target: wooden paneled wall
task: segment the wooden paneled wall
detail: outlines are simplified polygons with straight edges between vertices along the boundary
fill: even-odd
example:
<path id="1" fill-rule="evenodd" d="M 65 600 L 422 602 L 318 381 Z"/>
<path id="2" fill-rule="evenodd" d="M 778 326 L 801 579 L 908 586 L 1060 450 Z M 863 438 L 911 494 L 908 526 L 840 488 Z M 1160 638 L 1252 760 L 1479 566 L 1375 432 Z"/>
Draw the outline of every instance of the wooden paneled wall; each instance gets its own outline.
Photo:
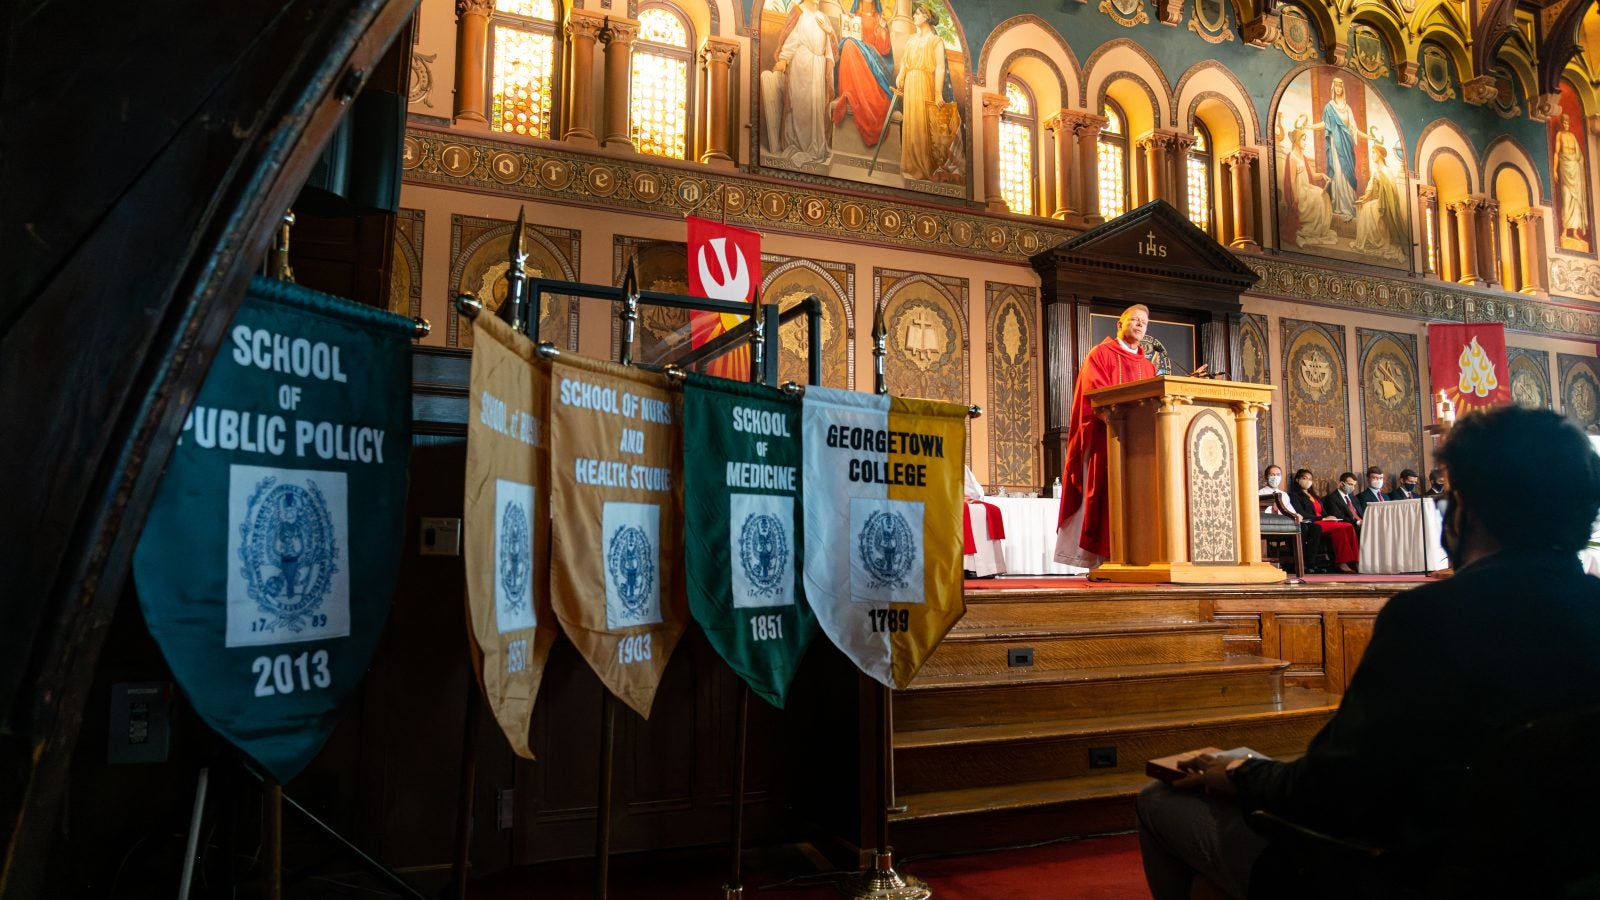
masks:
<path id="1" fill-rule="evenodd" d="M 1229 654 L 1261 656 L 1286 660 L 1291 664 L 1285 673 L 1285 684 L 1343 694 L 1371 638 L 1376 616 L 1388 600 L 1403 587 L 1399 585 L 1349 585 L 1349 592 L 1307 594 L 1299 598 L 1288 592 L 1276 597 L 1252 596 L 1219 596 L 1214 602 L 1214 619 L 1231 627 L 1225 639 Z"/>

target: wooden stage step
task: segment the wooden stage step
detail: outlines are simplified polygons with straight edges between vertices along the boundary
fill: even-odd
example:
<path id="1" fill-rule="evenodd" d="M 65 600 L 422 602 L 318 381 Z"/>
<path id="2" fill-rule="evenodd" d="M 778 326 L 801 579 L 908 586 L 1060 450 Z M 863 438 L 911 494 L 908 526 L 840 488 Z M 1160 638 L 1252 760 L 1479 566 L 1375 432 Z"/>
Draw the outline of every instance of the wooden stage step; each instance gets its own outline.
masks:
<path id="1" fill-rule="evenodd" d="M 1229 627 L 1225 624 L 1185 621 L 1059 623 L 1059 619 L 1041 619 L 1037 626 L 976 630 L 953 629 L 921 670 L 928 675 L 994 673 L 1009 670 L 1008 651 L 1015 648 L 1032 648 L 1035 669 L 1064 669 L 1156 663 L 1179 663 L 1221 659 L 1225 654 L 1223 641 Z"/>
<path id="2" fill-rule="evenodd" d="M 956 631 L 974 631 L 992 628 L 1024 627 L 1038 623 L 1041 619 L 1065 621 L 1075 623 L 1112 622 L 1205 621 L 1202 610 L 1203 596 L 1192 594 L 1156 595 L 1141 597 L 1109 596 L 1099 591 L 1080 590 L 1053 594 L 1033 593 L 1019 598 L 1000 593 L 966 596 L 966 613 L 956 626 Z"/>
<path id="3" fill-rule="evenodd" d="M 999 672 L 931 675 L 923 673 L 895 697 L 895 721 L 897 733 L 966 725 L 985 725 L 1071 719 L 1094 720 L 1104 716 L 1189 710 L 1276 702 L 1282 699 L 1282 674 L 1288 662 L 1253 656 L 1230 656 L 1217 660 L 1066 669 L 1012 668 Z"/>

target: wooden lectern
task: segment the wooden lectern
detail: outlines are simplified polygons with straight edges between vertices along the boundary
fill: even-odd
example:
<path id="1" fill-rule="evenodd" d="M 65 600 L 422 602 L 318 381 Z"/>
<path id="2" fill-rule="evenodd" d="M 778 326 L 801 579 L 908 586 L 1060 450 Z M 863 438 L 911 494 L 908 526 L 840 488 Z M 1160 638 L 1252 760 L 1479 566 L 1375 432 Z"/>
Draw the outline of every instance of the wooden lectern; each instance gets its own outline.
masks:
<path id="1" fill-rule="evenodd" d="M 1090 572 L 1090 579 L 1142 583 L 1273 583 L 1285 580 L 1285 572 L 1261 560 L 1260 515 L 1256 477 L 1257 415 L 1270 407 L 1274 386 L 1200 378 L 1166 376 L 1101 388 L 1087 394 L 1095 410 L 1108 424 L 1108 446 L 1110 558 Z"/>

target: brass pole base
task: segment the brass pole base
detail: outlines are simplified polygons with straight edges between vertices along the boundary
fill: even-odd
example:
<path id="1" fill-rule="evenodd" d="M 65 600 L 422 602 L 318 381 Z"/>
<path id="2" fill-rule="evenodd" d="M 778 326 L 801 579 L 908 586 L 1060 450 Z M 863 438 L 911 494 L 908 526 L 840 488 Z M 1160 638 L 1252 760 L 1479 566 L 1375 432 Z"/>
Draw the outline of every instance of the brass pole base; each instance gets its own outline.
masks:
<path id="1" fill-rule="evenodd" d="M 735 886 L 723 885 L 724 900 L 743 900 L 744 894 L 742 886 Z"/>
<path id="2" fill-rule="evenodd" d="M 902 876 L 892 868 L 892 853 L 880 853 L 875 855 L 874 868 L 840 884 L 840 893 L 851 900 L 927 900 L 934 894 L 925 882 L 913 876 Z"/>

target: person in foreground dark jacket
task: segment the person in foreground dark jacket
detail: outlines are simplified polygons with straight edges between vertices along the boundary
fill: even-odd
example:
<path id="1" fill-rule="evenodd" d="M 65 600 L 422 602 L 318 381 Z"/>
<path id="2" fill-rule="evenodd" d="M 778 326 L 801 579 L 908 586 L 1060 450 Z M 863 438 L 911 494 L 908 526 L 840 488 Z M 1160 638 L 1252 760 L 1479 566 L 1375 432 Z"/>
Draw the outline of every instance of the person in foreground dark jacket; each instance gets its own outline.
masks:
<path id="1" fill-rule="evenodd" d="M 1373 636 L 1337 711 L 1298 760 L 1199 758 L 1191 774 L 1171 785 L 1155 782 L 1139 796 L 1138 813 L 1146 876 L 1155 900 L 1188 897 L 1192 882 L 1202 876 L 1231 897 L 1249 897 L 1257 863 L 1282 851 L 1245 824 L 1248 811 L 1262 809 L 1326 834 L 1388 848 L 1411 865 L 1410 878 L 1424 885 L 1457 845 L 1455 831 L 1466 821 L 1495 820 L 1496 810 L 1469 807 L 1467 790 L 1473 756 L 1498 744 L 1512 727 L 1549 714 L 1600 707 L 1600 580 L 1583 574 L 1575 554 L 1586 544 L 1600 501 L 1600 461 L 1577 428 L 1549 411 L 1506 407 L 1462 418 L 1438 454 L 1448 473 L 1450 503 L 1442 540 L 1458 567 L 1453 577 L 1394 596 L 1376 619 Z M 1546 501 L 1530 505 L 1502 486 L 1538 478 L 1564 487 Z M 1561 770 L 1592 780 L 1594 747 L 1573 746 Z M 1596 809 L 1584 808 L 1551 818 L 1550 827 L 1569 829 L 1595 817 Z M 1525 866 L 1513 854 L 1486 853 L 1474 863 L 1488 868 Z M 1305 873 L 1307 888 L 1289 895 L 1307 897 L 1321 873 Z M 1514 892 L 1519 897 L 1541 896 L 1532 887 Z M 1600 872 L 1600 852 L 1585 864 Z"/>

